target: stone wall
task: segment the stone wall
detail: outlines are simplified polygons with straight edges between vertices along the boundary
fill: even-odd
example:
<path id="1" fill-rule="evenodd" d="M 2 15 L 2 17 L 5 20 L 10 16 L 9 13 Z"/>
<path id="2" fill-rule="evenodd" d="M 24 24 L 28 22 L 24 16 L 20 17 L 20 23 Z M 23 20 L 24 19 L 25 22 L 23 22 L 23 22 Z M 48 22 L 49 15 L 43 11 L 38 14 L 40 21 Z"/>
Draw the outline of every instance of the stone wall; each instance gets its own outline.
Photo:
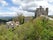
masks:
<path id="1" fill-rule="evenodd" d="M 41 5 L 39 9 L 38 7 L 35 12 L 35 18 L 41 15 L 45 15 L 48 16 L 48 8 L 44 9 L 44 7 L 43 9 Z"/>

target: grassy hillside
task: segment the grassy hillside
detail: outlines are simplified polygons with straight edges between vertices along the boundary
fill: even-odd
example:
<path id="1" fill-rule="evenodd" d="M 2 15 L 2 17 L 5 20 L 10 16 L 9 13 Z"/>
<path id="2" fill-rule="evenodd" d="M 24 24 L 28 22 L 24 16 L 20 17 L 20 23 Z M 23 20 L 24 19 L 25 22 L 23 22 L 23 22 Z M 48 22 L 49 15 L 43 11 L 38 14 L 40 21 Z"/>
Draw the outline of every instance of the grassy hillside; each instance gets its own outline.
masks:
<path id="1" fill-rule="evenodd" d="M 0 28 L 0 40 L 53 40 L 53 21 L 50 20 L 43 17 L 39 17 L 33 20 L 31 20 L 28 22 L 23 24 L 23 25 L 15 27 L 14 29 L 11 28 L 7 29 L 6 30 L 5 25 L 1 25 Z M 13 30 L 14 30 L 14 31 L 13 32 Z"/>

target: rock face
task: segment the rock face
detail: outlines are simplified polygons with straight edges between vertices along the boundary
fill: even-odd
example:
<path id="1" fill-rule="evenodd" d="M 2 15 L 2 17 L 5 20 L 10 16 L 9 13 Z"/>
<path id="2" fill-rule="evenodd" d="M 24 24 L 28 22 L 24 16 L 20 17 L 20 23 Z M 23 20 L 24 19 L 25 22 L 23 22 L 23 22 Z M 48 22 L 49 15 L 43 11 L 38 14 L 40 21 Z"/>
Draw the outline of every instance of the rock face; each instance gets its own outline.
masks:
<path id="1" fill-rule="evenodd" d="M 48 8 L 44 9 L 44 7 L 43 9 L 41 5 L 39 9 L 38 7 L 35 12 L 35 18 L 41 15 L 45 15 L 48 16 Z"/>
<path id="2" fill-rule="evenodd" d="M 13 22 L 15 21 L 8 21 L 10 22 L 6 22 L 6 27 L 9 28 L 13 28 L 17 26 L 19 26 L 19 21 Z"/>
<path id="3" fill-rule="evenodd" d="M 53 20 L 53 18 L 43 15 L 39 15 L 42 17 L 45 17 L 46 19 Z"/>

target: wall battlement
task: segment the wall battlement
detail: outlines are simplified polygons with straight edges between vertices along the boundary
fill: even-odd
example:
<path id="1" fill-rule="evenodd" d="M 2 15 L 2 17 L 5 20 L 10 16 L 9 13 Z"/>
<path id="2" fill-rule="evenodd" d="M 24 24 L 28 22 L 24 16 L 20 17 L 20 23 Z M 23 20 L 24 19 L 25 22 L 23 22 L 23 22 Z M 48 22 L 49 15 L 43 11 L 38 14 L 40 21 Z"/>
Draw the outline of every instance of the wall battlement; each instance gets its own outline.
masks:
<path id="1" fill-rule="evenodd" d="M 35 18 L 41 15 L 44 15 L 48 16 L 48 8 L 44 9 L 44 7 L 43 9 L 41 5 L 40 7 L 35 10 Z"/>

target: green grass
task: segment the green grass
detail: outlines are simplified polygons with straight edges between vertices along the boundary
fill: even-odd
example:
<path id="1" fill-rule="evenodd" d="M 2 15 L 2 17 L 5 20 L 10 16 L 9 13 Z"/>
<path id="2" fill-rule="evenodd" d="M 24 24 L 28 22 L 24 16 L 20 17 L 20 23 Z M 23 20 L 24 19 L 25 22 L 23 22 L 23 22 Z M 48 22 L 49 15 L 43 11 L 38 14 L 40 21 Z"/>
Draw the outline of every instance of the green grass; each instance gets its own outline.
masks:
<path id="1" fill-rule="evenodd" d="M 5 28 L 5 25 L 1 25 L 0 28 L 0 40 L 51 40 L 52 39 L 53 40 L 52 37 L 53 39 L 53 21 L 47 19 L 43 17 L 39 17 L 35 19 L 23 24 L 23 25 L 15 27 L 14 30 L 15 31 L 11 31 L 14 29 L 10 28 L 9 29 Z"/>

